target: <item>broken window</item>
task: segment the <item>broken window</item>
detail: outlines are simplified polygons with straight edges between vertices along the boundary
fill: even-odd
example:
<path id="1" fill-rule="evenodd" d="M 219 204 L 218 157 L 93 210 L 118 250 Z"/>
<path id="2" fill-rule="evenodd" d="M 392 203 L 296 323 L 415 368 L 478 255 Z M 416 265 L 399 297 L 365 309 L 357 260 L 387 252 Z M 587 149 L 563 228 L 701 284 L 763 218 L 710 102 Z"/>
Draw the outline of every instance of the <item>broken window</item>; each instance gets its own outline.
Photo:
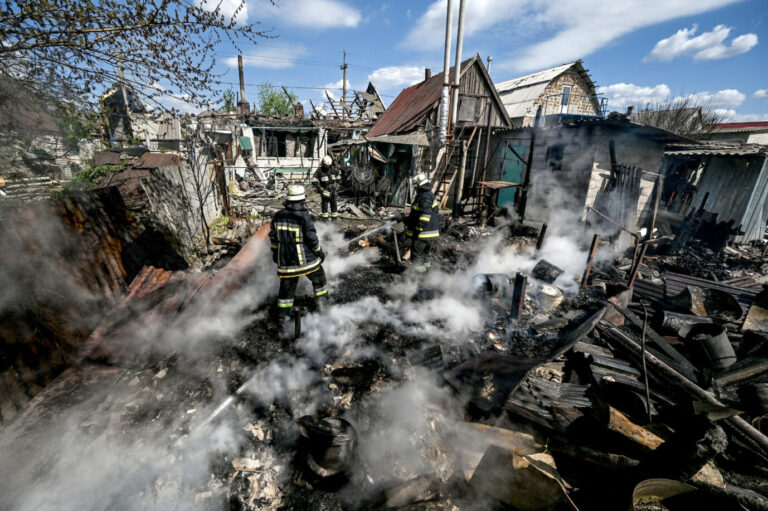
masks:
<path id="1" fill-rule="evenodd" d="M 267 152 L 266 156 L 271 157 L 286 157 L 286 134 L 278 131 L 266 131 L 267 143 Z"/>
<path id="2" fill-rule="evenodd" d="M 550 170 L 562 170 L 562 164 L 564 156 L 564 144 L 558 143 L 547 147 L 546 156 L 546 160 L 548 164 Z"/>

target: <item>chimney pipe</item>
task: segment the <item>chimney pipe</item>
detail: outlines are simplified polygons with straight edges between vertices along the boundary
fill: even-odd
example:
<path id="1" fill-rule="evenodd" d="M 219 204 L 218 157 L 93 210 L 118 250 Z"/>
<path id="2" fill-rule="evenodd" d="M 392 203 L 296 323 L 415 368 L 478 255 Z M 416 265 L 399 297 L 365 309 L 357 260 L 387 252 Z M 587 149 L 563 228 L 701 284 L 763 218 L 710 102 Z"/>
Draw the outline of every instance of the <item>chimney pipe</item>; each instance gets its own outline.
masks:
<path id="1" fill-rule="evenodd" d="M 432 76 L 432 73 L 430 68 L 425 68 L 425 81 L 429 80 Z"/>
<path id="2" fill-rule="evenodd" d="M 238 114 L 243 115 L 247 115 L 250 111 L 250 107 L 249 103 L 245 99 L 245 86 L 244 79 L 243 60 L 241 55 L 238 55 L 239 83 L 240 81 L 240 98 L 238 102 L 237 107 Z"/>
<path id="3" fill-rule="evenodd" d="M 449 74 L 450 68 L 450 53 L 453 6 L 453 0 L 447 0 L 446 28 L 444 54 L 443 86 L 441 96 L 439 123 L 439 139 L 441 143 L 445 143 L 447 138 L 447 121 L 450 114 L 449 110 L 450 90 L 450 78 Z"/>
<path id="4" fill-rule="evenodd" d="M 463 38 L 466 0 L 460 0 L 459 15 L 457 37 L 455 61 L 454 74 L 454 85 L 452 106 L 451 121 L 447 124 L 455 123 L 458 116 L 459 90 L 461 71 L 461 63 L 463 43 Z"/>
<path id="5" fill-rule="evenodd" d="M 244 77 L 243 62 L 242 55 L 238 55 L 239 82 L 240 84 L 240 95 L 241 101 L 245 99 L 245 90 Z"/>

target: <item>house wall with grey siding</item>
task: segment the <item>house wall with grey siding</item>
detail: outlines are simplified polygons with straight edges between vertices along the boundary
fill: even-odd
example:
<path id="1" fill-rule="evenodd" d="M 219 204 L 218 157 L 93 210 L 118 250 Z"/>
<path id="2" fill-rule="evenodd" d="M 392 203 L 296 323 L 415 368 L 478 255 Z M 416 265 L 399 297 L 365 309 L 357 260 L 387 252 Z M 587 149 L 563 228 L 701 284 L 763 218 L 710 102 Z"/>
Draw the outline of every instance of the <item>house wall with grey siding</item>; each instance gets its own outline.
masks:
<path id="1" fill-rule="evenodd" d="M 768 220 L 768 209 L 766 205 L 768 194 L 768 175 L 765 156 L 738 157 L 728 156 L 711 156 L 708 160 L 696 193 L 688 209 L 680 213 L 686 214 L 694 207 L 699 207 L 705 195 L 709 192 L 709 197 L 704 207 L 707 211 L 718 214 L 718 221 L 734 220 L 736 226 L 742 225 L 745 235 L 735 237 L 735 241 L 741 242 L 762 239 L 766 221 Z"/>

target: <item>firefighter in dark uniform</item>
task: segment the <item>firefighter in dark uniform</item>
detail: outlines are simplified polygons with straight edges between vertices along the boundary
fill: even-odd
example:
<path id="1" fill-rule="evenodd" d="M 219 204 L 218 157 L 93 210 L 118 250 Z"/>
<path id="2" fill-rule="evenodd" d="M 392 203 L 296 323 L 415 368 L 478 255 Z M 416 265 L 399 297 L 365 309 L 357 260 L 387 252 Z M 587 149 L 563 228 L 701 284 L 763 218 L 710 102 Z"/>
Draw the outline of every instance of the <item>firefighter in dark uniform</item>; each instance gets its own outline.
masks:
<path id="1" fill-rule="evenodd" d="M 328 299 L 328 290 L 325 273 L 322 266 L 325 256 L 310 215 L 306 208 L 304 187 L 300 185 L 291 185 L 288 190 L 288 195 L 284 208 L 276 213 L 272 221 L 269 235 L 271 243 L 273 261 L 277 264 L 277 271 L 280 281 L 277 307 L 282 329 L 288 321 L 292 311 L 299 277 L 307 276 L 312 283 L 317 309 L 321 310 Z"/>
<path id="2" fill-rule="evenodd" d="M 412 266 L 417 272 L 424 273 L 430 270 L 431 262 L 431 252 L 439 236 L 439 230 L 440 224 L 438 203 L 432 190 L 432 186 L 427 177 L 424 173 L 420 173 L 412 179 L 417 189 L 417 194 L 411 208 L 410 214 L 405 220 L 406 236 L 411 238 L 411 256 Z"/>
<path id="3" fill-rule="evenodd" d="M 327 155 L 323 157 L 321 165 L 316 172 L 313 178 L 313 182 L 315 186 L 321 194 L 322 201 L 321 205 L 322 209 L 321 219 L 336 221 L 338 218 L 336 195 L 341 182 L 341 173 L 333 164 L 331 156 Z"/>

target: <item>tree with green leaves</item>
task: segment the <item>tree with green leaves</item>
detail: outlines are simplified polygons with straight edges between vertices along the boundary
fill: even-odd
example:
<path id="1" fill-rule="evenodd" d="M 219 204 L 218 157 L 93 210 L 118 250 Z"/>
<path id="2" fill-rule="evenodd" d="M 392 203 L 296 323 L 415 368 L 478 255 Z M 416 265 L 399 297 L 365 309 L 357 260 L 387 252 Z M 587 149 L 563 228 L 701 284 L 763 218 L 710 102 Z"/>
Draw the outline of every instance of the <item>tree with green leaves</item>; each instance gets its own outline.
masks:
<path id="1" fill-rule="evenodd" d="M 222 93 L 222 99 L 221 103 L 222 103 L 221 111 L 229 113 L 230 112 L 234 112 L 236 109 L 235 95 L 233 91 L 228 89 Z"/>
<path id="2" fill-rule="evenodd" d="M 277 89 L 269 83 L 264 83 L 259 87 L 257 95 L 259 114 L 266 116 L 276 116 L 283 117 L 295 115 L 294 104 L 298 101 L 298 97 L 292 93 L 285 94 L 284 92 Z"/>
<path id="3" fill-rule="evenodd" d="M 214 70 L 216 63 L 214 52 L 219 44 L 228 41 L 237 46 L 242 43 L 254 43 L 270 34 L 257 30 L 255 23 L 241 23 L 236 20 L 245 7 L 245 0 L 240 0 L 231 16 L 225 16 L 219 0 L 8 0 L 0 4 L 0 113 L 20 96 L 34 98 L 34 102 L 49 100 L 63 102 L 92 110 L 98 106 L 99 95 L 114 84 L 127 83 L 146 103 L 160 105 L 164 96 L 171 94 L 197 105 L 205 105 L 217 98 L 221 78 Z"/>

